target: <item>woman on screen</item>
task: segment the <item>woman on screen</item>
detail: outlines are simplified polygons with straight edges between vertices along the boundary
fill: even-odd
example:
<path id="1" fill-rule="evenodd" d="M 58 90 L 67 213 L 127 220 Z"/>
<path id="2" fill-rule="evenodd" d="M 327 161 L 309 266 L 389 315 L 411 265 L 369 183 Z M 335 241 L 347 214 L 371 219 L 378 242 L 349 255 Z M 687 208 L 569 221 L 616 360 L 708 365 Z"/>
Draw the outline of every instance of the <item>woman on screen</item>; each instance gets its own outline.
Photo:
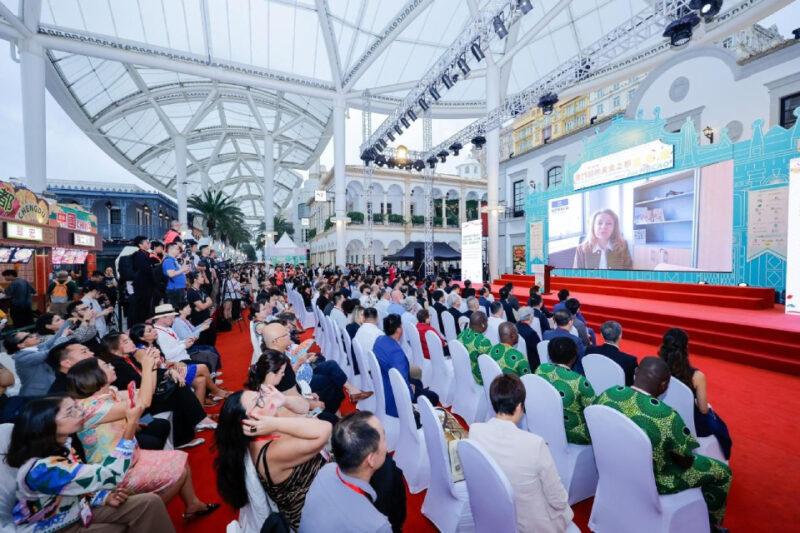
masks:
<path id="1" fill-rule="evenodd" d="M 619 226 L 619 219 L 616 213 L 610 209 L 605 209 L 595 212 L 592 218 L 591 233 L 589 237 L 577 247 L 574 261 L 573 268 L 594 269 L 615 269 L 624 270 L 632 268 L 632 261 L 626 240 L 622 236 Z"/>

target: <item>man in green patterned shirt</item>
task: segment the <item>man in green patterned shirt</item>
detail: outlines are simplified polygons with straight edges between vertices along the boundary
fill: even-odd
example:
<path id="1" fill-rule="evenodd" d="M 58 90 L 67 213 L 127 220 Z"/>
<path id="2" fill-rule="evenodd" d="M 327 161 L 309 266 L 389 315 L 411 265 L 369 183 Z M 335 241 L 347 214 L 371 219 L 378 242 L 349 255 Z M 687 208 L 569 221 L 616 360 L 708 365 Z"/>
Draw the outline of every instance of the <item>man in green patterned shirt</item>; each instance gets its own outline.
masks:
<path id="1" fill-rule="evenodd" d="M 727 497 L 730 487 L 732 474 L 729 466 L 722 462 L 705 456 L 692 454 L 700 446 L 676 411 L 657 399 L 667 390 L 670 377 L 669 367 L 658 357 L 647 357 L 642 360 L 636 372 L 632 387 L 617 386 L 609 389 L 599 396 L 595 404 L 608 406 L 620 411 L 644 430 L 651 442 L 653 450 L 653 465 L 657 489 L 660 494 L 672 494 L 691 488 L 701 488 L 715 530 L 724 531 L 721 526 L 724 516 Z"/>
<path id="2" fill-rule="evenodd" d="M 526 355 L 521 353 L 516 347 L 519 338 L 517 329 L 515 325 L 509 322 L 504 322 L 499 325 L 498 333 L 500 344 L 493 346 L 488 355 L 496 361 L 504 374 L 512 373 L 520 377 L 531 373 L 530 366 Z"/>
<path id="3" fill-rule="evenodd" d="M 548 355 L 551 363 L 540 364 L 535 373 L 550 383 L 559 393 L 562 399 L 564 420 L 567 439 L 568 443 L 586 445 L 591 443 L 590 437 L 584 415 L 584 409 L 593 404 L 596 398 L 595 392 L 584 376 L 570 369 L 578 357 L 577 345 L 570 337 L 555 337 L 548 342 Z"/>
<path id="4" fill-rule="evenodd" d="M 478 359 L 479 355 L 488 353 L 492 348 L 491 341 L 483 335 L 488 326 L 488 320 L 486 314 L 481 311 L 474 311 L 470 317 L 469 326 L 460 333 L 457 338 L 465 347 L 469 355 L 473 378 L 474 378 L 478 385 L 482 385 L 482 380 L 478 364 Z"/>

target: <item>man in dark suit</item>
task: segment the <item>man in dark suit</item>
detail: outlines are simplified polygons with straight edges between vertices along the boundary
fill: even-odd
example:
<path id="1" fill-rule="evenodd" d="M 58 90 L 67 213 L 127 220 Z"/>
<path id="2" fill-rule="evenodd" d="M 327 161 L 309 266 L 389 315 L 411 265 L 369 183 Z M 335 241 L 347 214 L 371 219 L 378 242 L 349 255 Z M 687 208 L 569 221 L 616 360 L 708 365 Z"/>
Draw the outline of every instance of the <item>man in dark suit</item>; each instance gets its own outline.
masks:
<path id="1" fill-rule="evenodd" d="M 461 329 L 458 322 L 460 317 L 465 314 L 460 311 L 461 301 L 461 297 L 454 291 L 449 294 L 447 298 L 447 302 L 448 306 L 447 310 L 453 317 L 455 325 L 457 335 L 461 333 Z"/>
<path id="2" fill-rule="evenodd" d="M 588 351 L 591 353 L 597 353 L 605 356 L 614 361 L 622 367 L 625 375 L 625 386 L 632 386 L 635 371 L 638 365 L 637 357 L 620 351 L 619 345 L 622 335 L 622 329 L 620 323 L 613 321 L 606 321 L 600 326 L 601 333 L 605 343 L 600 346 L 594 346 Z"/>
<path id="3" fill-rule="evenodd" d="M 529 307 L 522 307 L 519 311 L 518 321 L 516 325 L 519 335 L 523 337 L 526 344 L 528 361 L 532 372 L 535 372 L 540 363 L 537 346 L 541 339 L 535 330 L 531 326 L 531 321 L 535 319 L 533 309 Z"/>
<path id="4" fill-rule="evenodd" d="M 483 307 L 487 316 L 491 316 L 490 304 L 491 306 L 491 301 L 486 297 L 489 291 L 486 287 L 482 287 L 479 291 L 479 296 L 478 300 L 481 307 Z"/>
<path id="5" fill-rule="evenodd" d="M 432 296 L 433 302 L 433 307 L 436 311 L 438 321 L 440 328 L 440 332 L 444 333 L 444 329 L 443 324 L 441 317 L 442 313 L 446 311 L 447 309 L 445 305 L 445 295 L 444 291 L 438 289 L 433 292 Z"/>
<path id="6" fill-rule="evenodd" d="M 152 262 L 150 258 L 150 241 L 144 236 L 137 236 L 132 243 L 138 250 L 132 255 L 133 287 L 133 293 L 129 299 L 129 306 L 128 323 L 132 325 L 142 323 L 152 316 L 154 289 Z"/>
<path id="7" fill-rule="evenodd" d="M 538 320 L 542 334 L 551 329 L 548 318 L 552 316 L 552 314 L 548 314 L 544 308 L 543 300 L 540 294 L 534 292 L 529 299 L 528 306 L 532 308 L 534 317 L 534 319 Z"/>
<path id="8" fill-rule="evenodd" d="M 515 325 L 516 319 L 513 311 L 513 307 L 508 299 L 510 292 L 507 287 L 503 287 L 499 292 L 500 302 L 503 307 L 504 311 L 506 315 L 506 321 L 510 322 Z"/>

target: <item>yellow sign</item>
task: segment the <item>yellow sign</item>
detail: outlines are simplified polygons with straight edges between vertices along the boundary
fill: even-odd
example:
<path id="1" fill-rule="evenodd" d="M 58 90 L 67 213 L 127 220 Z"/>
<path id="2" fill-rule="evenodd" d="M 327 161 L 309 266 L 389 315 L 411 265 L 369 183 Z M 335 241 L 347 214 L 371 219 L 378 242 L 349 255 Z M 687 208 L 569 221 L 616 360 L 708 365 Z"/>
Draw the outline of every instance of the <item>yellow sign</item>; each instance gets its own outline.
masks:
<path id="1" fill-rule="evenodd" d="M 6 238 L 30 241 L 38 241 L 40 242 L 44 240 L 44 236 L 42 228 L 29 225 L 10 222 L 6 222 Z"/>

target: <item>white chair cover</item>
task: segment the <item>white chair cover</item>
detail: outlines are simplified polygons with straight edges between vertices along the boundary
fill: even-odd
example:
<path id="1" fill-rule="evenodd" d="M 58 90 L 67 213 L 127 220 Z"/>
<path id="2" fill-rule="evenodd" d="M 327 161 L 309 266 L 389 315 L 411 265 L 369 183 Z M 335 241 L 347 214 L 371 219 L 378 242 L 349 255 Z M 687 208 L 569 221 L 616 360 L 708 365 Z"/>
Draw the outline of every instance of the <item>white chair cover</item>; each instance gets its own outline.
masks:
<path id="1" fill-rule="evenodd" d="M 478 358 L 478 363 L 483 383 L 484 394 L 486 409 L 485 421 L 493 418 L 496 414 L 491 404 L 490 395 L 490 387 L 493 380 L 498 376 L 502 374 L 502 370 L 497 362 L 486 354 L 481 354 Z"/>
<path id="2" fill-rule="evenodd" d="M 504 473 L 488 453 L 475 441 L 465 439 L 458 442 L 458 451 L 467 486 L 471 512 L 477 532 L 513 532 L 517 530 L 517 520 L 513 489 L 508 479 Z"/>
<path id="3" fill-rule="evenodd" d="M 348 381 L 353 384 L 356 380 L 355 369 L 353 362 L 352 340 L 348 332 L 345 329 L 342 333 L 343 347 L 345 351 L 345 358 L 347 362 L 347 368 L 345 371 L 348 376 Z"/>
<path id="4" fill-rule="evenodd" d="M 667 391 L 660 397 L 661 401 L 673 408 L 681 417 L 693 436 L 694 436 L 700 445 L 695 451 L 695 453 L 711 457 L 727 463 L 718 441 L 715 436 L 699 437 L 697 436 L 694 418 L 694 408 L 695 402 L 694 395 L 691 389 L 675 377 L 671 377 Z"/>
<path id="5" fill-rule="evenodd" d="M 430 477 L 430 471 L 424 435 L 421 429 L 417 429 L 412 405 L 407 383 L 395 368 L 389 370 L 389 378 L 392 385 L 392 389 L 398 412 L 399 428 L 399 434 L 396 451 L 393 457 L 402 472 L 411 493 L 417 493 L 427 488 Z"/>
<path id="6" fill-rule="evenodd" d="M 259 533 L 263 524 L 266 520 L 270 513 L 270 509 L 277 509 L 277 505 L 272 501 L 265 492 L 259 480 L 257 470 L 249 453 L 244 456 L 245 481 L 248 498 L 248 503 L 239 510 L 238 520 L 230 523 L 227 528 L 227 533 Z"/>
<path id="7" fill-rule="evenodd" d="M 380 367 L 376 357 L 372 351 L 366 354 L 369 364 L 370 372 L 373 376 L 374 396 L 376 399 L 375 415 L 381 420 L 385 430 L 388 450 L 392 451 L 396 449 L 399 436 L 399 422 L 398 418 L 386 415 L 385 400 L 386 397 Z"/>
<path id="8" fill-rule="evenodd" d="M 531 328 L 536 332 L 540 340 L 542 338 L 543 334 L 540 322 L 538 318 L 534 316 L 531 321 L 530 324 Z"/>
<path id="9" fill-rule="evenodd" d="M 516 345 L 517 350 L 521 352 L 527 359 L 527 344 L 523 336 L 519 334 L 518 340 L 517 347 Z"/>
<path id="10" fill-rule="evenodd" d="M 412 365 L 422 369 L 422 381 L 425 386 L 429 388 L 432 378 L 432 371 L 430 359 L 425 359 L 419 334 L 416 324 L 411 325 L 409 320 L 403 322 L 404 333 L 410 344 L 412 356 Z M 407 328 L 407 322 L 410 327 Z"/>
<path id="11" fill-rule="evenodd" d="M 453 316 L 450 312 L 442 312 L 442 320 L 444 328 L 444 335 L 448 342 L 456 339 L 457 336 L 456 331 L 455 320 Z"/>
<path id="12" fill-rule="evenodd" d="M 559 392 L 547 381 L 535 374 L 529 374 L 521 377 L 526 389 L 526 417 L 529 431 L 542 437 L 548 444 L 562 482 L 568 493 L 568 500 L 571 505 L 594 495 L 598 477 L 591 445 L 578 445 L 568 443 L 564 424 L 563 403 Z"/>
<path id="13" fill-rule="evenodd" d="M 460 316 L 462 317 L 459 317 L 458 322 L 461 332 L 462 331 L 469 326 L 469 317 L 464 316 Z"/>
<path id="14" fill-rule="evenodd" d="M 375 391 L 370 363 L 359 342 L 355 340 L 352 345 L 353 347 L 354 355 L 360 370 L 360 383 L 357 387 L 363 391 Z M 376 412 L 377 406 L 377 400 L 374 394 L 369 398 L 358 402 L 358 408 L 361 410 L 368 410 L 372 412 Z M 380 378 L 380 374 L 376 377 Z"/>
<path id="15" fill-rule="evenodd" d="M 432 378 L 430 388 L 439 395 L 440 403 L 445 406 L 451 405 L 451 392 L 453 384 L 453 369 L 452 362 L 445 359 L 443 348 L 440 338 L 433 331 L 427 331 L 425 337 L 429 352 L 432 370 Z"/>
<path id="16" fill-rule="evenodd" d="M 453 533 L 457 531 L 472 531 L 474 527 L 470 510 L 466 485 L 463 481 L 457 483 L 453 482 L 442 426 L 429 400 L 425 396 L 420 396 L 417 403 L 423 428 L 430 467 L 430 481 L 422 507 L 422 512 L 442 533 Z"/>
<path id="17" fill-rule="evenodd" d="M 592 353 L 584 356 L 582 362 L 586 377 L 597 395 L 610 388 L 625 385 L 625 379 L 624 372 L 621 366 L 610 358 L 600 354 Z"/>
<path id="18" fill-rule="evenodd" d="M 550 363 L 549 355 L 548 352 L 548 348 L 549 340 L 541 340 L 537 345 L 537 350 L 540 360 L 540 364 Z"/>
<path id="19" fill-rule="evenodd" d="M 21 381 L 16 371 L 14 358 L 3 351 L 0 355 L 0 364 L 2 365 L 12 373 L 14 377 L 14 385 L 6 390 L 6 393 L 9 397 L 18 395 L 21 388 Z"/>
<path id="20" fill-rule="evenodd" d="M 493 321 L 489 321 L 486 331 L 485 330 L 484 335 L 489 339 L 493 346 L 499 344 L 499 324 L 493 323 Z"/>
<path id="21" fill-rule="evenodd" d="M 452 411 L 462 417 L 469 424 L 486 419 L 486 398 L 482 387 L 475 382 L 472 373 L 469 355 L 461 341 L 456 340 L 448 344 L 450 351 L 454 372 L 453 396 Z"/>
<path id="22" fill-rule="evenodd" d="M 695 488 L 668 495 L 658 495 L 653 469 L 651 443 L 644 431 L 623 414 L 607 406 L 588 406 L 584 412 L 595 449 L 599 480 L 588 527 L 596 533 L 637 533 L 641 532 L 708 533 L 709 527 L 708 510 L 700 489 Z"/>
<path id="23" fill-rule="evenodd" d="M 13 428 L 13 424 L 8 423 L 0 425 L 0 531 L 7 532 L 13 532 L 17 530 L 13 520 L 12 512 L 13 508 L 17 501 L 16 494 L 16 481 L 18 469 L 10 467 L 5 461 L 5 454 L 7 453 Z"/>

